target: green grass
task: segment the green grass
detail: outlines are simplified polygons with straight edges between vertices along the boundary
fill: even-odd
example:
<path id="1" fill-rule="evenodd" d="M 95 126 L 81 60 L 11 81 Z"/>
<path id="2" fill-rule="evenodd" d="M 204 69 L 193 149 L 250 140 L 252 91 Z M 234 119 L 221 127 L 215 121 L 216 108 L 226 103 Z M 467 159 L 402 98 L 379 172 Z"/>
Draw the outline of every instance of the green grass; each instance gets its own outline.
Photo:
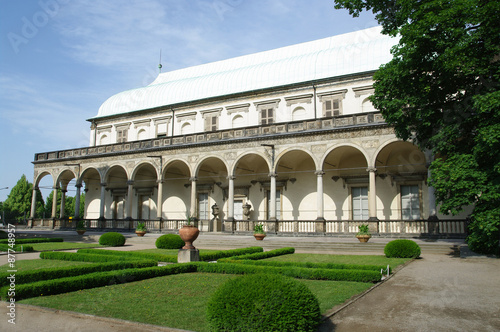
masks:
<path id="1" fill-rule="evenodd" d="M 47 268 L 52 268 L 69 266 L 76 265 L 89 264 L 93 263 L 86 262 L 68 261 L 54 260 L 34 259 L 31 260 L 16 260 L 15 265 L 15 269 L 19 272 L 38 269 Z M 0 267 L 0 272 L 5 272 L 8 270 L 13 270 L 6 264 L 1 266 Z"/>
<path id="2" fill-rule="evenodd" d="M 382 266 L 390 265 L 392 269 L 410 260 L 409 258 L 387 258 L 381 255 L 341 255 L 319 254 L 307 254 L 295 253 L 295 254 L 279 256 L 265 259 L 265 261 L 299 262 L 324 263 L 356 264 L 365 265 L 384 265 Z"/>
<path id="3" fill-rule="evenodd" d="M 27 244 L 33 246 L 34 250 L 37 251 L 61 250 L 65 250 L 85 248 L 97 248 L 101 247 L 103 248 L 106 246 L 102 246 L 97 243 L 83 243 L 63 242 L 49 242 L 45 243 L 39 243 Z"/>

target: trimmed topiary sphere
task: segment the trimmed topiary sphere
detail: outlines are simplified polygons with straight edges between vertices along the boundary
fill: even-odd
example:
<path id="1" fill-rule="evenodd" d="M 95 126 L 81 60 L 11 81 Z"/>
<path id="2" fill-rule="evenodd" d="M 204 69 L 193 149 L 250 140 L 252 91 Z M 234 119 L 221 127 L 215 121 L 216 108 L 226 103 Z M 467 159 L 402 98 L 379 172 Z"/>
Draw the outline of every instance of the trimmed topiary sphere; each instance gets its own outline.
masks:
<path id="1" fill-rule="evenodd" d="M 115 232 L 107 232 L 109 233 L 104 233 L 99 239 L 99 244 L 102 245 L 112 246 L 114 247 L 119 246 L 123 246 L 124 245 L 126 240 L 124 236 L 122 234 Z"/>
<path id="2" fill-rule="evenodd" d="M 166 234 L 161 236 L 156 240 L 155 244 L 158 249 L 178 249 L 182 248 L 185 244 L 185 243 L 178 234 Z"/>
<path id="3" fill-rule="evenodd" d="M 384 254 L 389 258 L 417 258 L 421 255 L 421 250 L 418 244 L 411 240 L 401 239 L 397 239 L 399 240 L 394 240 L 390 242 L 385 246 L 384 250 Z"/>
<path id="4" fill-rule="evenodd" d="M 318 300 L 304 284 L 291 278 L 279 275 L 265 274 L 254 274 L 236 278 L 224 283 L 214 294 L 208 303 L 207 318 L 211 330 L 220 331 L 316 331 L 320 321 L 321 315 Z"/>

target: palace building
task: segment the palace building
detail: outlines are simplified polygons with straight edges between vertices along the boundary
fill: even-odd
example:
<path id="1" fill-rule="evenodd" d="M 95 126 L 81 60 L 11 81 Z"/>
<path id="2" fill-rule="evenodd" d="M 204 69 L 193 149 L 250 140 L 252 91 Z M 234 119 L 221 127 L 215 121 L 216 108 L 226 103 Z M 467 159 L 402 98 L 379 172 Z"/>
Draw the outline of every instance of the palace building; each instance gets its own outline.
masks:
<path id="1" fill-rule="evenodd" d="M 263 223 L 268 233 L 337 235 L 355 233 L 360 223 L 369 224 L 372 233 L 391 236 L 463 236 L 466 214 L 453 218 L 437 213 L 433 188 L 427 185 L 428 166 L 433 155 L 395 137 L 393 130 L 370 102 L 374 71 L 392 59 L 390 49 L 398 40 L 381 34 L 380 26 L 333 37 L 163 73 L 147 86 L 118 93 L 104 102 L 95 117 L 91 118 L 90 143 L 88 147 L 34 154 L 34 191 L 43 177 L 52 176 L 54 194 L 61 190 L 64 201 L 69 181 L 76 179 L 77 197 L 85 190 L 85 220 L 88 229 L 133 229 L 138 221 L 145 222 L 150 231 L 176 231 L 189 216 L 195 218 L 202 232 L 246 232 L 252 230 L 255 223 Z M 68 217 L 54 203 L 51 219 L 36 220 L 32 201 L 31 227 L 69 228 Z"/>

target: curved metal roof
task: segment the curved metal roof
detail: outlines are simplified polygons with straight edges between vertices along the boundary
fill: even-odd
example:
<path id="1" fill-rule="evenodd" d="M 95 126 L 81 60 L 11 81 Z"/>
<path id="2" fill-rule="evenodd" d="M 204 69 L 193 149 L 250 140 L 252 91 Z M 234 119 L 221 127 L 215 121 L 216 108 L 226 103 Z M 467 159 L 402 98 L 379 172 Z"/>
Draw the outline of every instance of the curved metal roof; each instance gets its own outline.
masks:
<path id="1" fill-rule="evenodd" d="M 102 104 L 96 118 L 109 116 L 185 102 L 286 85 L 375 70 L 381 65 L 391 60 L 390 48 L 399 40 L 380 33 L 381 26 L 272 50 L 162 73 L 148 86 L 119 93 L 111 97 Z"/>

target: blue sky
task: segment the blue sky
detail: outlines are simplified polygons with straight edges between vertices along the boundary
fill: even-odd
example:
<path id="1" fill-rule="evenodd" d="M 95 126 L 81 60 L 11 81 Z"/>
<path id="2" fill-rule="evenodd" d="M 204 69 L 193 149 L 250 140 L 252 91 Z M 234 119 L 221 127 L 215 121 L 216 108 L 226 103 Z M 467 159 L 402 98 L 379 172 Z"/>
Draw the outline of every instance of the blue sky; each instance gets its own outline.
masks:
<path id="1" fill-rule="evenodd" d="M 0 201 L 4 201 L 12 188 L 23 174 L 33 183 L 33 159 L 35 153 L 89 146 L 90 123 L 85 120 L 96 116 L 100 106 L 105 100 L 118 92 L 147 85 L 157 77 L 160 52 L 163 72 L 322 38 L 363 29 L 377 25 L 371 12 L 354 19 L 344 10 L 335 10 L 332 0 L 54 0 L 0 0 L 0 188 L 10 187 L 0 191 Z M 53 180 L 46 176 L 40 186 L 50 187 Z M 42 192 L 45 199 L 50 190 L 45 188 Z"/>

